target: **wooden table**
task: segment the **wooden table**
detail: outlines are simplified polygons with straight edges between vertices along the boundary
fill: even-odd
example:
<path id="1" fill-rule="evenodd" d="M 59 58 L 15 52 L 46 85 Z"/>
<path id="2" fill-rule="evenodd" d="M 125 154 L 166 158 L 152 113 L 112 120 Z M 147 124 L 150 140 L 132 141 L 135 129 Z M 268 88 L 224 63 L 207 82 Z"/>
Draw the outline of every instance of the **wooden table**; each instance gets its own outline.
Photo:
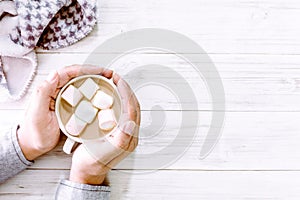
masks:
<path id="1" fill-rule="evenodd" d="M 16 117 L 21 118 L 34 86 L 38 85 L 52 70 L 75 63 L 83 63 L 89 54 L 99 45 L 111 37 L 127 31 L 143 28 L 160 28 L 172 30 L 183 34 L 198 43 L 208 54 L 214 63 L 222 79 L 225 90 L 226 104 L 226 117 L 221 138 L 209 156 L 202 160 L 198 158 L 202 143 L 209 126 L 212 109 L 205 87 L 200 86 L 204 81 L 191 76 L 187 79 L 199 89 L 198 110 L 180 110 L 180 105 L 168 97 L 160 96 L 150 99 L 140 91 L 138 96 L 141 102 L 142 112 L 142 127 L 151 123 L 151 107 L 154 102 L 164 107 L 168 122 L 161 136 L 143 140 L 139 148 L 139 152 L 155 150 L 166 147 L 173 138 L 178 128 L 178 116 L 183 112 L 196 112 L 200 115 L 196 138 L 187 138 L 194 141 L 181 158 L 164 168 L 150 173 L 145 165 L 118 167 L 110 173 L 109 178 L 112 190 L 111 199 L 196 199 L 300 199 L 300 73 L 300 24 L 297 23 L 300 17 L 300 2 L 296 0 L 191 0 L 181 1 L 167 0 L 159 1 L 151 0 L 145 1 L 125 0 L 102 0 L 99 4 L 99 24 L 89 37 L 70 47 L 54 51 L 37 50 L 39 62 L 38 73 L 28 95 L 19 102 L 0 105 L 0 116 L 1 128 L 6 128 L 16 121 Z M 68 177 L 71 157 L 62 152 L 63 140 L 56 149 L 37 160 L 33 166 L 0 186 L 0 199 L 52 199 L 59 180 Z M 137 63 L 142 60 L 154 60 L 177 68 L 182 64 L 170 55 L 155 53 L 147 53 L 126 58 L 127 64 Z M 190 128 L 189 124 L 184 127 L 188 132 Z"/>

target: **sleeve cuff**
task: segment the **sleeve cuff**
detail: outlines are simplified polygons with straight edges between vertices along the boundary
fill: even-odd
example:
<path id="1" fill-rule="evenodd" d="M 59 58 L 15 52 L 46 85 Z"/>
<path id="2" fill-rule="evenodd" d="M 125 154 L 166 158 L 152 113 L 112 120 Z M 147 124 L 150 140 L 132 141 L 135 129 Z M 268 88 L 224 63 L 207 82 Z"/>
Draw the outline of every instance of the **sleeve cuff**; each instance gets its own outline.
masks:
<path id="1" fill-rule="evenodd" d="M 15 125 L 11 130 L 11 137 L 14 148 L 17 154 L 17 155 L 22 163 L 28 166 L 30 166 L 35 162 L 27 160 L 24 155 L 20 147 L 17 136 L 17 130 L 19 129 L 19 125 Z"/>
<path id="2" fill-rule="evenodd" d="M 95 186 L 86 184 L 82 184 L 73 182 L 66 180 L 61 180 L 61 181 L 57 190 L 56 195 L 56 200 L 74 200 L 72 199 L 81 200 L 90 200 L 94 199 L 107 200 L 109 199 L 110 192 L 110 188 L 107 186 Z"/>
<path id="3" fill-rule="evenodd" d="M 28 161 L 23 154 L 19 145 L 17 138 L 17 126 L 14 126 L 9 130 L 0 134 L 0 161 L 1 159 L 0 166 L 0 183 L 2 183 L 8 179 L 8 178 L 12 177 L 25 169 L 29 166 L 33 164 L 33 162 Z"/>

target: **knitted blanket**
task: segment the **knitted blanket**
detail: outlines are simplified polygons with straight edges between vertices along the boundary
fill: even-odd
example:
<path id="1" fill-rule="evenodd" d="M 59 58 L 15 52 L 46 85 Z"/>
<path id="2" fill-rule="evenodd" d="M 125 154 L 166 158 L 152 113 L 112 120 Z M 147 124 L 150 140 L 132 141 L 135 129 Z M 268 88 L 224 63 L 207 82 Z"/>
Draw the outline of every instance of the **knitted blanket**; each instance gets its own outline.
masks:
<path id="1" fill-rule="evenodd" d="M 54 49 L 68 46 L 80 40 L 88 35 L 92 30 L 96 23 L 96 0 L 0 0 L 0 101 L 17 100 L 24 96 L 36 72 L 37 65 L 37 61 L 35 53 L 35 47 L 39 47 L 45 49 Z"/>

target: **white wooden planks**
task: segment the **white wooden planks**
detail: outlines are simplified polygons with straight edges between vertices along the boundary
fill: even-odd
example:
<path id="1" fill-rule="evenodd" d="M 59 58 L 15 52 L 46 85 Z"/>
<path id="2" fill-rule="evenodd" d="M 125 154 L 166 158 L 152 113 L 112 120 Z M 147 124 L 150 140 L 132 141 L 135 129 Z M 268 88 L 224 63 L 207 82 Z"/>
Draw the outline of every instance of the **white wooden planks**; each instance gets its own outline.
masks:
<path id="1" fill-rule="evenodd" d="M 226 111 L 290 111 L 294 112 L 300 110 L 299 103 L 300 100 L 299 79 L 297 75 L 300 69 L 298 66 L 300 62 L 299 56 L 295 55 L 211 55 L 211 58 L 215 64 L 223 81 L 226 98 Z M 138 96 L 143 110 L 151 110 L 154 103 L 161 105 L 164 109 L 171 110 L 181 110 L 180 104 L 188 106 L 189 110 L 196 110 L 198 105 L 198 110 L 211 110 L 211 100 L 207 89 L 201 76 L 196 76 L 192 68 L 183 61 L 177 58 L 173 55 L 149 54 L 129 56 L 117 62 L 114 67 L 120 70 L 129 68 L 133 65 L 138 66 L 155 60 L 155 63 L 160 63 L 184 74 L 186 80 L 194 90 L 197 99 L 183 102 L 179 102 L 171 95 L 164 95 L 156 96 L 155 89 L 144 91 L 140 89 Z M 61 68 L 61 67 L 75 63 L 83 63 L 88 54 L 39 54 L 40 64 L 39 71 L 31 88 L 30 91 L 43 80 L 52 70 Z M 28 94 L 24 99 L 16 103 L 12 103 L 0 104 L 0 109 L 24 109 L 26 104 L 30 98 Z M 181 83 L 168 74 L 156 72 L 150 69 L 144 73 L 152 72 L 157 74 L 157 80 L 166 80 L 168 84 L 174 85 L 179 87 Z M 131 81 L 144 79 L 142 77 L 132 77 Z M 217 77 L 211 76 L 210 80 Z M 118 65 L 124 61 L 122 66 Z"/>
<path id="2" fill-rule="evenodd" d="M 195 200 L 200 199 L 208 199 L 212 200 L 217 199 L 235 200 L 240 199 L 261 199 L 265 200 L 274 199 L 299 199 L 299 193 L 300 175 L 298 171 L 294 172 L 238 171 L 180 171 L 173 170 L 169 171 L 162 171 L 146 174 L 140 171 L 140 174 L 133 174 L 128 171 L 114 171 L 109 175 L 110 183 L 112 187 L 111 199 L 114 200 L 132 199 L 136 200 L 143 199 L 147 200 L 158 199 L 172 199 L 176 200 L 189 199 Z M 60 179 L 67 178 L 69 173 L 67 170 L 60 171 L 56 170 L 28 170 L 13 178 L 0 188 L 1 199 L 6 200 L 21 198 L 25 200 L 46 199 L 53 199 L 56 190 L 57 184 Z M 41 179 L 44 181 L 41 186 Z"/>
<path id="3" fill-rule="evenodd" d="M 299 112 L 230 112 L 226 114 L 225 124 L 223 128 L 222 136 L 212 153 L 204 160 L 199 160 L 199 154 L 210 123 L 211 112 L 199 112 L 200 117 L 196 138 L 184 137 L 184 140 L 191 141 L 192 145 L 185 150 L 187 150 L 180 159 L 168 166 L 167 169 L 180 169 L 223 170 L 300 170 L 300 147 L 299 143 L 300 137 L 298 123 L 300 116 Z M 150 138 L 145 138 L 145 133 L 141 132 L 141 137 L 140 144 L 137 150 L 137 154 L 148 154 L 150 158 L 158 151 L 169 146 L 177 135 L 181 124 L 181 111 L 166 111 L 166 125 L 159 134 Z M 31 168 L 42 169 L 69 169 L 70 165 L 70 157 L 62 152 L 63 140 L 56 149 L 44 156 L 38 159 Z M 129 157 L 117 168 L 126 169 L 150 169 L 146 162 L 139 162 L 131 157 Z M 22 111 L 0 111 L 0 121 L 6 123 L 1 126 L 6 125 L 16 117 L 21 115 Z M 142 128 L 151 123 L 152 119 L 149 111 L 142 111 Z M 183 130 L 187 132 L 190 131 L 193 124 L 188 123 L 183 125 Z M 160 123 L 156 122 L 152 125 L 153 129 L 157 129 L 161 127 Z M 167 160 L 171 155 L 166 154 L 161 156 Z M 180 145 L 175 148 L 181 148 L 185 146 Z"/>
<path id="4" fill-rule="evenodd" d="M 156 62 L 173 68 L 186 75 L 186 79 L 199 94 L 196 101 L 186 101 L 181 103 L 189 106 L 188 112 L 198 112 L 200 116 L 196 138 L 181 158 L 163 170 L 148 174 L 132 175 L 150 167 L 145 163 L 138 163 L 130 156 L 116 169 L 125 169 L 129 171 L 113 171 L 110 176 L 112 191 L 112 199 L 290 199 L 299 199 L 300 141 L 299 135 L 300 129 L 299 123 L 300 113 L 299 79 L 300 29 L 296 21 L 300 16 L 300 2 L 296 0 L 263 0 L 259 1 L 245 0 L 195 0 L 179 1 L 165 0 L 161 1 L 105 0 L 99 1 L 98 26 L 89 37 L 70 47 L 51 51 L 38 50 L 39 70 L 28 96 L 19 102 L 15 103 L 0 104 L 0 127 L 4 128 L 21 118 L 34 86 L 39 84 L 51 70 L 75 63 L 82 63 L 93 50 L 104 41 L 120 33 L 141 28 L 163 28 L 179 32 L 194 40 L 208 53 L 219 72 L 223 82 L 226 96 L 226 119 L 221 139 L 211 154 L 204 160 L 199 160 L 198 156 L 206 133 L 210 124 L 211 110 L 211 102 L 203 81 L 183 62 L 170 55 L 154 52 L 128 56 L 118 61 L 115 66 L 124 70 L 130 66 Z M 41 158 L 29 169 L 0 186 L 0 199 L 52 199 L 59 179 L 68 177 L 68 170 L 70 166 L 70 157 L 61 151 L 63 140 L 57 148 Z M 180 124 L 181 106 L 171 95 L 149 97 L 148 91 L 137 93 L 143 110 L 142 126 L 151 124 L 150 111 L 154 105 L 159 105 L 168 110 L 166 116 L 169 123 L 158 136 L 150 139 L 142 139 L 136 152 L 154 152 L 167 146 L 175 137 Z M 169 85 L 177 82 L 167 74 L 157 72 L 158 79 L 167 79 Z M 185 131 L 190 131 L 193 124 L 186 123 L 183 127 Z M 154 123 L 152 128 L 156 129 L 160 124 Z M 171 155 L 161 155 L 166 159 Z M 184 54 L 196 52 L 178 52 Z M 184 140 L 193 140 L 187 136 Z"/>
<path id="5" fill-rule="evenodd" d="M 299 17 L 299 2 L 295 0 L 284 1 L 280 0 L 253 1 L 249 0 L 214 0 L 210 1 L 204 0 L 194 0 L 180 1 L 166 0 L 158 2 L 153 0 L 145 1 L 137 1 L 131 0 L 127 1 L 115 0 L 111 1 L 106 0 L 98 2 L 100 7 L 98 12 L 99 26 L 90 36 L 79 43 L 67 48 L 59 50 L 59 52 L 90 52 L 106 39 L 123 32 L 140 28 L 148 28 L 152 27 L 170 29 L 184 34 L 194 40 L 202 46 L 207 53 L 222 53 L 233 54 L 240 53 L 251 54 L 255 53 L 266 54 L 299 54 L 300 50 L 299 45 L 300 41 L 299 36 L 300 32 L 296 22 Z"/>

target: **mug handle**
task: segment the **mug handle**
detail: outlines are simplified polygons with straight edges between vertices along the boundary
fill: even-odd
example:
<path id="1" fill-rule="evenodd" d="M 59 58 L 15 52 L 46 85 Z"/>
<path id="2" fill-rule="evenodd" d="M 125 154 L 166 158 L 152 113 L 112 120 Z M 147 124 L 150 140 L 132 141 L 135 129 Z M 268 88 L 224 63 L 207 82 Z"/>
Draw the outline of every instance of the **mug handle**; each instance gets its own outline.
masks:
<path id="1" fill-rule="evenodd" d="M 76 142 L 68 137 L 65 142 L 63 147 L 63 151 L 67 154 L 71 154 L 73 148 L 76 143 Z"/>

